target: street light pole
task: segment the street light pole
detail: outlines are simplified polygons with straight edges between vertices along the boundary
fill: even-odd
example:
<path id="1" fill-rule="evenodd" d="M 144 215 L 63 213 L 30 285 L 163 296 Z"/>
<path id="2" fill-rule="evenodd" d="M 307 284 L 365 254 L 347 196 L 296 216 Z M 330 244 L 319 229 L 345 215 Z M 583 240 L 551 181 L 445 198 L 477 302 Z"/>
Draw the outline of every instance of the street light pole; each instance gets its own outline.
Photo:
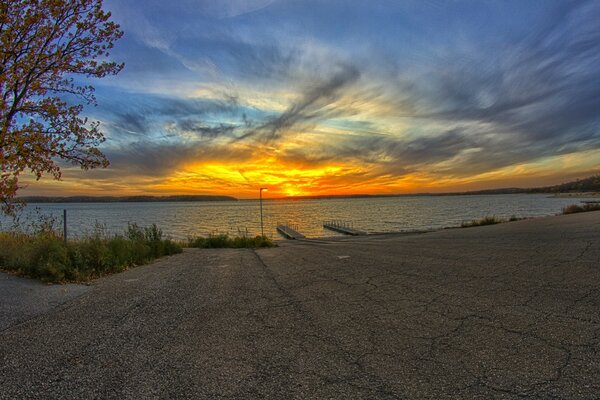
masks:
<path id="1" fill-rule="evenodd" d="M 262 191 L 265 190 L 265 191 L 269 189 L 266 188 L 260 188 L 259 194 L 260 202 L 260 213 L 261 231 L 261 236 L 265 237 L 264 236 L 263 217 L 262 200 Z"/>

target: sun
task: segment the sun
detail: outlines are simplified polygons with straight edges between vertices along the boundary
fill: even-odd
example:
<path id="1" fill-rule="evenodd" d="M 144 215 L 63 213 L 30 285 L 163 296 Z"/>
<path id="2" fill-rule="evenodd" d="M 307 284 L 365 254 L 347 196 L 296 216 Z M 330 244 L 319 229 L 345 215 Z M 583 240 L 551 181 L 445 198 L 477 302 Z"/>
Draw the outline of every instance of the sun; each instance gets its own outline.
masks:
<path id="1" fill-rule="evenodd" d="M 298 196 L 303 194 L 303 192 L 302 191 L 297 189 L 298 188 L 289 187 L 291 188 L 285 188 L 283 191 L 284 194 L 289 197 L 293 197 Z"/>

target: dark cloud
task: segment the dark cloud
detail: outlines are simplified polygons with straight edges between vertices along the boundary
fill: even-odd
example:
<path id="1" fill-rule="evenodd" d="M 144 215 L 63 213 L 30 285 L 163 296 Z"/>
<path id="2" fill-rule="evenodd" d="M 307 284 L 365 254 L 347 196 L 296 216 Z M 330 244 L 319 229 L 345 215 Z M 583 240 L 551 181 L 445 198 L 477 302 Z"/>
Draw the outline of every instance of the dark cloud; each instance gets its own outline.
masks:
<path id="1" fill-rule="evenodd" d="M 143 134 L 147 133 L 149 129 L 149 125 L 147 117 L 143 114 L 131 110 L 127 111 L 115 109 L 113 113 L 112 128 L 117 131 L 135 135 Z"/>
<path id="2" fill-rule="evenodd" d="M 137 141 L 123 146 L 109 148 L 104 151 L 111 162 L 110 171 L 111 176 L 126 176 L 163 177 L 167 176 L 189 164 L 213 161 L 220 162 L 246 162 L 251 158 L 254 151 L 252 147 L 239 146 L 235 148 L 224 145 L 214 145 L 209 143 L 199 144 L 195 142 L 180 143 L 168 142 L 159 142 Z M 90 172 L 91 174 L 104 172 L 99 170 Z"/>
<path id="3" fill-rule="evenodd" d="M 131 143 L 124 147 L 112 148 L 107 150 L 106 153 L 111 163 L 111 170 L 115 175 L 136 176 L 164 176 L 179 168 L 187 160 L 195 157 L 195 148 L 182 144 L 160 144 L 142 141 Z"/>
<path id="4" fill-rule="evenodd" d="M 177 128 L 184 132 L 191 133 L 195 134 L 201 138 L 209 139 L 213 139 L 218 137 L 227 136 L 232 136 L 236 128 L 234 125 L 220 124 L 213 126 L 207 126 L 204 122 L 196 120 L 190 119 L 185 119 L 177 123 Z"/>
<path id="5" fill-rule="evenodd" d="M 135 141 L 145 136 L 148 140 L 158 136 L 162 137 L 177 135 L 173 132 L 166 132 L 165 126 L 171 125 L 182 131 L 195 133 L 204 138 L 215 138 L 222 134 L 230 134 L 235 126 L 218 122 L 219 118 L 236 116 L 241 112 L 237 97 L 233 95 L 220 93 L 218 98 L 210 100 L 167 98 L 167 97 L 146 95 L 142 96 L 129 96 L 127 104 L 119 101 L 104 102 L 102 106 L 103 118 L 108 123 L 109 139 L 121 142 Z M 241 115 L 239 124 L 243 124 Z M 218 121 L 211 123 L 206 121 Z"/>

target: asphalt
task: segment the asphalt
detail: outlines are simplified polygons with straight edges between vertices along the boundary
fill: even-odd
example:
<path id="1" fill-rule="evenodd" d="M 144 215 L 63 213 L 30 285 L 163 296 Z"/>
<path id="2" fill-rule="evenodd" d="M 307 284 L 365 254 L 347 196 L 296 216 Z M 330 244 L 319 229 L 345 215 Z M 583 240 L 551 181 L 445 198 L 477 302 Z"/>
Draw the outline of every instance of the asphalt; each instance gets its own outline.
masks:
<path id="1" fill-rule="evenodd" d="M 22 322 L 41 314 L 50 311 L 54 308 L 79 296 L 89 290 L 89 286 L 77 284 L 53 285 L 48 285 L 38 281 L 14 276 L 6 273 L 0 272 L 0 331 L 18 323 Z"/>
<path id="2" fill-rule="evenodd" d="M 330 240 L 286 242 L 274 249 L 250 250 L 193 250 L 96 281 L 85 292 L 33 314 L 3 323 L 0 333 L 0 399 L 170 399 L 264 398 L 269 399 L 392 399 L 489 398 L 592 399 L 600 397 L 600 211 L 474 228 L 457 229 L 414 235 L 388 235 Z"/>

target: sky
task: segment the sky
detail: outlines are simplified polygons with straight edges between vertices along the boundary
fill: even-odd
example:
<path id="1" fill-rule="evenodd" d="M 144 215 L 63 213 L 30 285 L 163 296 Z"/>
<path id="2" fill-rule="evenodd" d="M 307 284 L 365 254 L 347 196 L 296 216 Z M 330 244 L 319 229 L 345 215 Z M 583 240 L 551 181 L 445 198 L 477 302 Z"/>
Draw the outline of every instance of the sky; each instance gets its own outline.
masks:
<path id="1" fill-rule="evenodd" d="M 107 141 L 101 146 L 112 165 L 106 169 L 86 171 L 63 165 L 63 181 L 57 182 L 47 178 L 31 183 L 22 195 L 113 195 L 224 194 L 244 198 L 256 198 L 260 187 L 269 188 L 269 196 L 438 192 L 549 185 L 600 172 L 600 1 L 501 0 L 297 0 L 105 0 L 104 5 L 125 33 L 110 56 L 126 66 L 119 75 L 92 81 L 99 105 L 84 110 L 91 119 L 100 121 Z"/>

